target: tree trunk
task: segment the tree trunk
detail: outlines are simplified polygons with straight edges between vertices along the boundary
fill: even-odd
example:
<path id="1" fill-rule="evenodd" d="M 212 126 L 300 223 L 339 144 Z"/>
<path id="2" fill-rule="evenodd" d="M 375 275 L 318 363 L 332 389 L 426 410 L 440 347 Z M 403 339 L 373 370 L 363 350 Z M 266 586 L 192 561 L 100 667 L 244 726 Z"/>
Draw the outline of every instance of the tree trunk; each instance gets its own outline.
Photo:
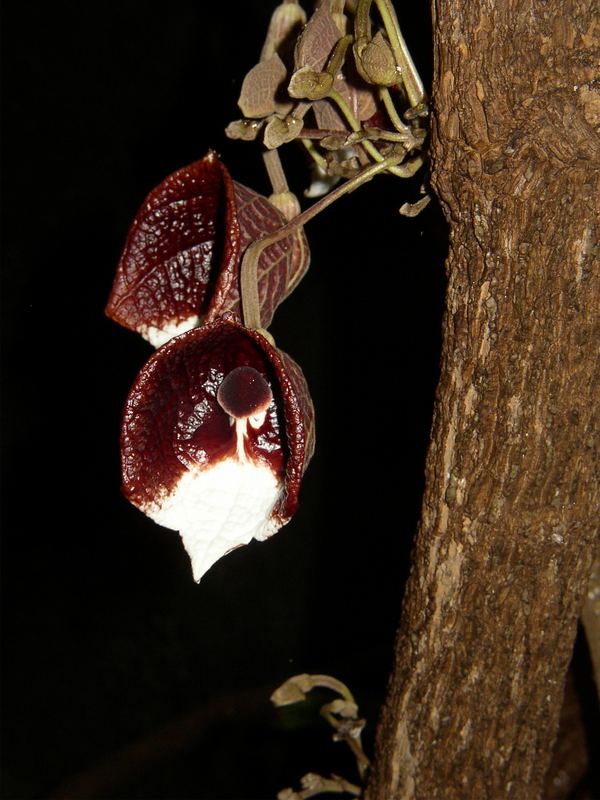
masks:
<path id="1" fill-rule="evenodd" d="M 435 75 L 433 93 L 432 182 L 451 228 L 441 373 L 426 469 L 426 490 L 396 647 L 395 665 L 377 734 L 376 756 L 366 796 L 368 800 L 521 798 L 531 800 L 540 796 L 557 728 L 567 669 L 597 543 L 599 492 L 598 446 L 599 240 L 600 100 L 596 69 L 600 37 L 595 0 L 434 0 Z"/>

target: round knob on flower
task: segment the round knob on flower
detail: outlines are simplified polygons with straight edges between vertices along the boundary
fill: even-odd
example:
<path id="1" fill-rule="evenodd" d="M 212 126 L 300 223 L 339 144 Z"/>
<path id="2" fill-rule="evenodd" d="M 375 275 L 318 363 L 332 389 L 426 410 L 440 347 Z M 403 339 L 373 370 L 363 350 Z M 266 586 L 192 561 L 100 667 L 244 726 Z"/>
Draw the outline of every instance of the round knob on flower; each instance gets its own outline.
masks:
<path id="1" fill-rule="evenodd" d="M 217 392 L 217 400 L 222 409 L 228 414 L 236 430 L 236 449 L 239 460 L 244 463 L 247 461 L 244 442 L 248 434 L 248 422 L 255 430 L 263 426 L 268 408 L 272 401 L 273 395 L 270 386 L 260 372 L 250 366 L 240 366 L 231 371 L 223 380 Z"/>
<path id="2" fill-rule="evenodd" d="M 224 379 L 217 392 L 217 400 L 224 411 L 234 418 L 246 418 L 257 417 L 265 413 L 272 399 L 273 395 L 270 386 L 263 376 L 254 368 L 247 366 L 240 366 L 231 371 Z"/>

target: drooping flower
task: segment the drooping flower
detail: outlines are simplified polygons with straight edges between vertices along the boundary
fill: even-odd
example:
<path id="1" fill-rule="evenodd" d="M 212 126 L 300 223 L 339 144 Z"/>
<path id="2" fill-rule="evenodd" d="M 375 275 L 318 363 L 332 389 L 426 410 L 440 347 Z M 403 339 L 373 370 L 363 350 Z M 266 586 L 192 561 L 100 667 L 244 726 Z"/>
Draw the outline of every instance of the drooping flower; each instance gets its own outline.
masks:
<path id="1" fill-rule="evenodd" d="M 196 582 L 226 552 L 253 539 L 266 540 L 290 519 L 296 509 L 301 478 L 314 449 L 313 408 L 302 372 L 290 357 L 273 347 L 260 333 L 248 330 L 232 319 L 220 319 L 174 338 L 158 350 L 142 369 L 128 397 L 124 413 L 121 439 L 124 491 L 129 500 L 159 524 L 179 531 L 191 559 Z"/>
<path id="2" fill-rule="evenodd" d="M 149 194 L 132 223 L 117 269 L 106 312 L 116 322 L 139 333 L 156 347 L 162 345 L 173 336 L 216 319 L 227 311 L 240 316 L 239 267 L 242 255 L 250 243 L 280 228 L 287 220 L 266 198 L 233 180 L 221 160 L 212 150 L 202 159 L 173 173 Z M 262 328 L 268 327 L 278 306 L 301 280 L 309 265 L 309 250 L 303 231 L 299 230 L 265 249 L 258 264 L 258 281 Z"/>
<path id="3" fill-rule="evenodd" d="M 243 252 L 250 243 L 282 226 L 286 220 L 265 198 L 234 182 L 213 152 L 205 158 L 173 174 L 150 194 L 134 220 L 121 258 L 107 308 L 108 316 L 138 332 L 159 348 L 141 370 L 129 394 L 122 421 L 121 440 L 123 491 L 131 502 L 159 524 L 180 532 L 197 582 L 223 554 L 254 539 L 265 540 L 289 520 L 297 508 L 300 482 L 314 448 L 314 410 L 305 380 L 298 365 L 269 341 L 264 334 L 241 324 L 239 269 Z M 266 327 L 279 303 L 294 288 L 308 266 L 308 249 L 302 231 L 266 248 L 257 264 L 261 323 Z"/>

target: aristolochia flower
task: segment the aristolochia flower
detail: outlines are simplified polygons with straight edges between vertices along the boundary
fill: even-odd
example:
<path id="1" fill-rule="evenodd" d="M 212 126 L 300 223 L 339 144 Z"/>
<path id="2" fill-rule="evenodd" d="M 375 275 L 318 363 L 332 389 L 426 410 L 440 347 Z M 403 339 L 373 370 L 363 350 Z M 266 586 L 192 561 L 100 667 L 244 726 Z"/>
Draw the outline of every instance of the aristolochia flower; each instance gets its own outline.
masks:
<path id="1" fill-rule="evenodd" d="M 313 451 L 313 409 L 301 370 L 288 356 L 275 348 L 258 332 L 248 330 L 232 319 L 221 319 L 172 339 L 155 353 L 140 372 L 126 402 L 121 437 L 124 490 L 129 500 L 160 525 L 179 531 L 191 560 L 196 582 L 222 555 L 254 538 L 263 541 L 285 524 L 295 511 L 301 477 Z"/>
<path id="2" fill-rule="evenodd" d="M 205 158 L 175 172 L 150 193 L 133 221 L 119 264 L 106 311 L 109 317 L 142 335 L 159 349 L 141 370 L 127 400 L 121 431 L 123 490 L 129 500 L 160 525 L 179 531 L 191 559 L 196 582 L 223 554 L 254 539 L 265 540 L 290 519 L 296 508 L 300 480 L 314 449 L 312 403 L 302 372 L 289 356 L 275 348 L 263 334 L 240 324 L 240 262 L 247 245 L 281 227 L 286 219 L 264 197 L 233 181 L 217 155 L 211 151 Z M 302 229 L 265 248 L 258 263 L 257 278 L 261 325 L 266 329 L 279 303 L 288 295 L 307 269 L 309 252 Z"/>
<path id="3" fill-rule="evenodd" d="M 267 199 L 234 180 L 215 153 L 211 151 L 204 158 L 178 170 L 167 178 L 149 194 L 132 223 L 117 269 L 106 312 L 116 322 L 139 333 L 157 348 L 174 336 L 217 318 L 227 312 L 239 313 L 240 301 L 239 268 L 242 255 L 250 243 L 280 228 L 287 221 Z M 308 268 L 309 252 L 304 234 L 301 229 L 265 249 L 258 263 L 258 288 L 261 307 L 261 327 L 268 328 L 277 307 L 299 282 Z"/>

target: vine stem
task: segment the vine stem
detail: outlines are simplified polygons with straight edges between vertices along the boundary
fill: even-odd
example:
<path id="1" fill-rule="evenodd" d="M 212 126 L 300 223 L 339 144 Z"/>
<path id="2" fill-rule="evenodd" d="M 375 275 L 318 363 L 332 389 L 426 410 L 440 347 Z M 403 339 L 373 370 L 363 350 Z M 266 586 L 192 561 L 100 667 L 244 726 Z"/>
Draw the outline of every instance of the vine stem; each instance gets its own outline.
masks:
<path id="1" fill-rule="evenodd" d="M 389 0 L 374 0 L 385 26 L 396 62 L 401 67 L 403 81 L 411 104 L 413 108 L 423 102 L 425 95 L 423 85 L 408 48 L 402 34 L 394 8 Z"/>
<path id="2" fill-rule="evenodd" d="M 369 15 L 372 4 L 376 5 L 384 25 L 396 63 L 400 70 L 402 78 L 410 103 L 413 108 L 423 102 L 425 94 L 422 82 L 401 32 L 397 17 L 390 0 L 359 0 L 356 17 L 367 37 L 370 38 L 370 20 Z"/>
<path id="3" fill-rule="evenodd" d="M 360 134 L 362 130 L 360 123 L 354 116 L 350 108 L 340 93 L 332 89 L 328 95 L 329 99 L 336 103 L 346 119 L 355 134 Z M 402 166 L 389 166 L 388 169 L 390 173 L 399 177 L 409 177 L 413 175 L 422 164 L 422 160 L 415 159 Z M 386 159 L 369 139 L 360 139 L 360 144 L 363 148 L 378 164 Z"/>
<path id="4" fill-rule="evenodd" d="M 328 96 L 332 101 L 336 103 L 354 133 L 360 133 L 362 129 L 360 123 L 354 115 L 348 104 L 337 90 L 331 89 Z M 377 148 L 369 140 L 364 140 L 360 142 L 362 146 L 376 162 L 381 162 L 384 158 Z"/>
<path id="5" fill-rule="evenodd" d="M 336 732 L 333 740 L 343 740 L 350 749 L 355 758 L 357 763 L 357 767 L 361 780 L 364 780 L 367 771 L 370 765 L 370 760 L 364 752 L 360 738 L 360 733 L 357 738 L 349 732 L 344 730 L 344 724 L 339 722 L 326 704 L 321 710 L 321 714 Z"/>
<path id="6" fill-rule="evenodd" d="M 266 149 L 263 152 L 263 159 L 272 188 L 273 193 L 279 194 L 289 191 L 289 187 L 287 181 L 281 162 L 279 154 L 277 149 L 270 150 Z"/>
<path id="7" fill-rule="evenodd" d="M 402 121 L 395 107 L 388 88 L 386 87 L 379 87 L 379 96 L 382 101 L 383 102 L 389 117 L 396 130 L 404 134 L 412 133 L 410 127 Z"/>
<path id="8" fill-rule="evenodd" d="M 321 674 L 314 674 L 309 676 L 313 688 L 319 687 L 322 688 L 326 688 L 338 693 L 344 700 L 356 706 L 355 698 L 347 686 L 341 681 L 329 675 Z"/>
<path id="9" fill-rule="evenodd" d="M 301 138 L 300 140 L 302 144 L 306 149 L 309 155 L 318 166 L 325 170 L 327 167 L 327 162 L 325 158 L 318 152 L 316 148 L 312 142 L 309 138 Z"/>
<path id="10" fill-rule="evenodd" d="M 240 285 L 241 301 L 244 325 L 249 329 L 262 330 L 258 286 L 258 264 L 260 257 L 265 249 L 296 231 L 330 205 L 346 194 L 350 193 L 373 178 L 377 174 L 397 165 L 406 155 L 402 152 L 388 157 L 364 169 L 354 177 L 342 184 L 277 230 L 251 244 L 247 249 L 242 260 L 240 275 Z"/>

